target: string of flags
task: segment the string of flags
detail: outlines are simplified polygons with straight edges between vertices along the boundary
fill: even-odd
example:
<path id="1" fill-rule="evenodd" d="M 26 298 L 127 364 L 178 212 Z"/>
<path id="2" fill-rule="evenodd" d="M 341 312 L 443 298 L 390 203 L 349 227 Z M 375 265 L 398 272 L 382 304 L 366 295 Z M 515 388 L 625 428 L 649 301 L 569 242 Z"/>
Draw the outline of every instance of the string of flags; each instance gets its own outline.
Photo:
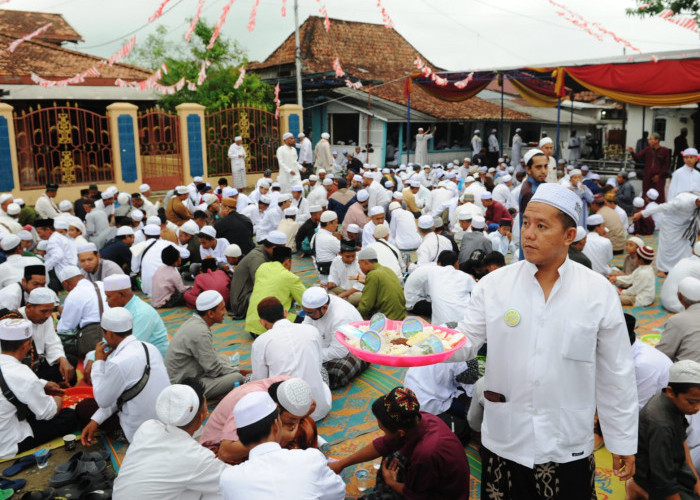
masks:
<path id="1" fill-rule="evenodd" d="M 362 84 L 360 80 L 356 81 L 358 82 L 353 82 L 348 79 L 346 79 L 345 82 L 346 86 L 353 89 L 357 90 L 361 88 L 362 88 Z"/>
<path id="2" fill-rule="evenodd" d="M 232 5 L 235 0 L 229 0 L 224 7 L 215 27 L 214 31 L 207 46 L 207 50 L 211 50 L 213 47 L 215 42 L 219 35 L 221 29 L 225 23 L 227 16 Z"/>
<path id="3" fill-rule="evenodd" d="M 48 30 L 52 25 L 52 23 L 48 23 L 43 26 L 37 29 L 31 33 L 21 38 L 15 40 L 6 48 L 7 52 L 13 53 L 18 46 L 24 42 L 28 41 L 41 34 Z M 0 4 L 5 2 L 0 2 Z"/>
<path id="4" fill-rule="evenodd" d="M 329 32 L 330 30 L 331 24 L 327 9 L 325 5 L 324 5 L 319 9 L 319 13 L 323 15 L 324 17 L 324 26 L 326 31 Z"/>
<path id="5" fill-rule="evenodd" d="M 255 25 L 256 25 L 257 11 L 259 6 L 260 0 L 255 0 L 249 18 L 249 22 L 247 28 L 250 32 L 254 31 Z"/>
<path id="6" fill-rule="evenodd" d="M 339 61 L 339 58 L 336 58 L 333 62 L 333 68 L 338 78 L 342 77 L 346 74 L 345 73 L 342 68 Z"/>
<path id="7" fill-rule="evenodd" d="M 455 87 L 462 89 L 466 88 L 472 80 L 473 78 L 473 72 L 471 72 L 466 78 L 458 81 L 454 83 Z"/>
<path id="8" fill-rule="evenodd" d="M 148 23 L 150 23 L 161 16 L 165 7 L 169 2 L 171 0 L 163 0 L 162 2 L 156 10 L 148 19 Z"/>
<path id="9" fill-rule="evenodd" d="M 377 0 L 377 7 L 381 9 L 380 11 L 382 16 L 382 18 L 385 28 L 390 29 L 394 27 L 393 22 L 391 18 L 388 14 L 386 10 L 381 4 L 381 0 Z"/>
<path id="10" fill-rule="evenodd" d="M 276 106 L 275 117 L 277 119 L 279 119 L 280 100 L 279 97 L 280 89 L 279 82 L 278 82 L 275 87 L 274 92 L 274 101 Z"/>
<path id="11" fill-rule="evenodd" d="M 281 11 L 281 17 L 285 18 L 286 16 L 286 4 L 287 0 L 282 0 Z"/>
<path id="12" fill-rule="evenodd" d="M 185 34 L 185 40 L 189 42 L 192 34 L 196 27 L 197 23 L 199 19 L 206 0 L 199 0 L 197 9 L 194 16 L 191 21 Z"/>
<path id="13" fill-rule="evenodd" d="M 675 24 L 683 28 L 688 29 L 693 32 L 698 33 L 699 31 L 697 23 L 691 16 L 687 15 L 676 15 L 675 12 L 669 9 L 666 9 L 658 14 L 658 17 L 665 20 Z"/>
<path id="14" fill-rule="evenodd" d="M 246 68 L 242 66 L 240 70 L 238 78 L 235 83 L 233 89 L 238 89 L 241 85 L 243 83 L 246 72 Z"/>

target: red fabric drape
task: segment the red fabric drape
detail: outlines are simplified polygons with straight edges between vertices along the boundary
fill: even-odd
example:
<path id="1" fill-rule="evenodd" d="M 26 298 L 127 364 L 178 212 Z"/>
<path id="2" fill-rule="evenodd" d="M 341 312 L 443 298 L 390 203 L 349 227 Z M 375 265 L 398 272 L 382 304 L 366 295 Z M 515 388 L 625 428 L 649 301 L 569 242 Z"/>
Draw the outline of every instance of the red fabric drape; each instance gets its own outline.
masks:
<path id="1" fill-rule="evenodd" d="M 481 73 L 474 73 L 472 81 L 469 82 L 465 88 L 461 89 L 454 86 L 454 82 L 461 80 L 467 76 L 467 74 L 455 74 L 443 75 L 449 78 L 449 82 L 447 86 L 440 86 L 428 78 L 422 77 L 412 79 L 414 83 L 433 96 L 446 101 L 457 102 L 466 100 L 476 95 L 488 86 L 488 85 L 495 76 L 494 72 L 485 72 Z"/>

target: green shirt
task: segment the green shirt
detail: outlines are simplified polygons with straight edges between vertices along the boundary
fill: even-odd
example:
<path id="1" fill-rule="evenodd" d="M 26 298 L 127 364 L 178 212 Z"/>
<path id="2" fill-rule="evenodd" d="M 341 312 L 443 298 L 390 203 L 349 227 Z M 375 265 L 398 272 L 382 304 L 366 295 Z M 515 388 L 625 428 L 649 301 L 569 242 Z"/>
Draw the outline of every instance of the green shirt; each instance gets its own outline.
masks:
<path id="1" fill-rule="evenodd" d="M 362 292 L 362 296 L 358 309 L 363 318 L 368 319 L 374 314 L 378 312 L 385 314 L 388 319 L 397 320 L 402 320 L 406 317 L 405 299 L 402 287 L 395 273 L 389 268 L 376 263 L 366 277 L 365 284 Z"/>
<path id="2" fill-rule="evenodd" d="M 300 278 L 288 270 L 278 261 L 262 263 L 255 273 L 254 285 L 246 315 L 246 331 L 259 335 L 267 330 L 260 324 L 257 309 L 258 304 L 265 298 L 273 296 L 279 299 L 286 311 L 290 310 L 293 298 L 300 305 L 305 288 Z M 289 314 L 288 319 L 293 322 L 296 315 Z"/>

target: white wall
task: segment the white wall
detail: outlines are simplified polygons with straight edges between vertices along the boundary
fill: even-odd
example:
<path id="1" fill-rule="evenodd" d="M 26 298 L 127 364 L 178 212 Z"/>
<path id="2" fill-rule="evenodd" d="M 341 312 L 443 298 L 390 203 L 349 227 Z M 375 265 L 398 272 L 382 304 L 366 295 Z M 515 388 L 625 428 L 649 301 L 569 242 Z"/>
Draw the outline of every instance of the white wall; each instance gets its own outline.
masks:
<path id="1" fill-rule="evenodd" d="M 359 138 L 360 142 L 363 146 L 367 143 L 372 144 L 372 148 L 375 152 L 368 154 L 368 163 L 380 166 L 383 164 L 384 153 L 383 146 L 384 138 L 383 134 L 384 128 L 383 129 L 384 122 L 375 118 L 360 114 L 359 127 Z M 369 136 L 368 133 L 368 125 L 369 127 Z"/>
<path id="2" fill-rule="evenodd" d="M 687 128 L 689 143 L 693 141 L 694 127 L 691 116 L 695 111 L 696 107 L 676 107 L 674 108 L 646 108 L 646 115 L 644 130 L 653 132 L 653 125 L 656 118 L 666 118 L 666 125 L 665 138 L 660 144 L 673 150 L 673 139 L 680 134 L 681 128 Z M 642 107 L 638 106 L 628 105 L 628 120 L 627 124 L 628 132 L 628 145 L 634 147 L 637 140 L 641 138 L 642 132 Z M 698 146 L 696 145 L 690 144 L 690 146 Z"/>

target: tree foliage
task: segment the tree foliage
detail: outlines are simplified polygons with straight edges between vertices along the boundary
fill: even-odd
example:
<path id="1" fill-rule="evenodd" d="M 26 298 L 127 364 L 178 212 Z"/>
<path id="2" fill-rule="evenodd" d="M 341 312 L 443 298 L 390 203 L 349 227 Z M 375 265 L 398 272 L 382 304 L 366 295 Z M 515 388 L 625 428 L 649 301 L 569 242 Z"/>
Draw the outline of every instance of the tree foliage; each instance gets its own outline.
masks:
<path id="1" fill-rule="evenodd" d="M 684 14 L 693 17 L 696 21 L 700 22 L 700 0 L 636 0 L 638 7 L 633 9 L 626 9 L 627 15 L 633 15 L 643 17 L 656 15 L 664 10 L 668 9 L 677 14 Z"/>
<path id="2" fill-rule="evenodd" d="M 164 75 L 160 83 L 167 86 L 176 83 L 184 76 L 189 82 L 196 82 L 203 61 L 207 60 L 212 63 L 207 70 L 207 78 L 194 92 L 186 87 L 174 94 L 162 96 L 159 103 L 164 109 L 173 110 L 179 104 L 186 102 L 193 102 L 203 105 L 209 110 L 245 104 L 272 110 L 273 106 L 273 87 L 261 80 L 257 74 L 246 74 L 242 84 L 237 90 L 233 88 L 240 73 L 240 68 L 248 63 L 245 52 L 236 41 L 227 40 L 220 36 L 210 50 L 206 47 L 215 28 L 201 21 L 197 25 L 189 43 L 184 40 L 174 43 L 167 39 L 168 31 L 165 26 L 159 26 L 154 34 L 149 35 L 142 47 L 136 47 L 129 56 L 128 61 L 133 64 L 155 70 L 163 63 L 167 64 L 168 74 Z"/>

